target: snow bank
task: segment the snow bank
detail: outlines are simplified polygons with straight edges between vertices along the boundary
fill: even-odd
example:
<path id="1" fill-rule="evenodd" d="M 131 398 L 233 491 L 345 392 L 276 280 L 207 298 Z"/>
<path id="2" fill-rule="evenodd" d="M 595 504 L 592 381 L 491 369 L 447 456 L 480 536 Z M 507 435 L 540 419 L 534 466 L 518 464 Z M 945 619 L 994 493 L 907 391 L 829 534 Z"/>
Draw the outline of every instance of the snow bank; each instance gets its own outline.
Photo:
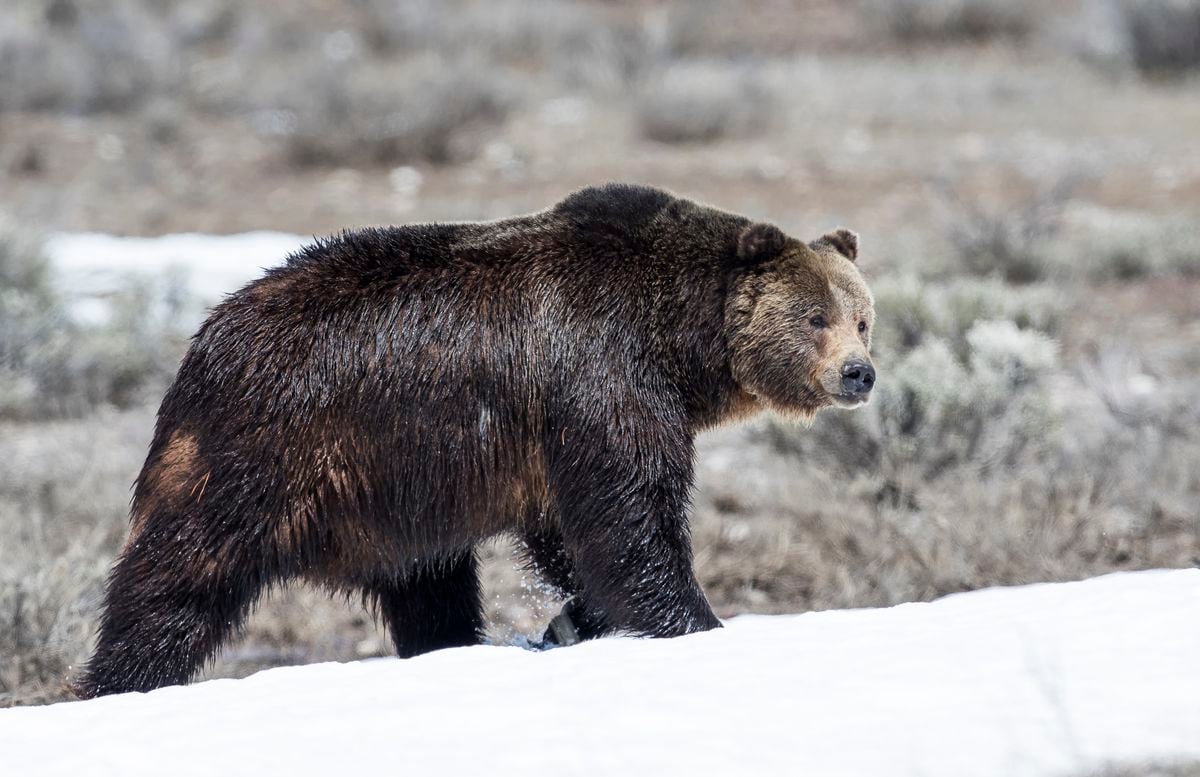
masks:
<path id="1" fill-rule="evenodd" d="M 538 654 L 511 647 L 480 647 L 444 651 L 405 661 L 392 659 L 274 669 L 240 681 L 222 680 L 86 702 L 0 711 L 0 764 L 13 775 L 412 774 L 623 774 L 922 775 L 1071 775 L 1111 762 L 1200 756 L 1200 569 L 1119 574 L 1076 583 L 994 589 L 886 609 L 734 618 L 725 630 L 672 640 L 610 639 Z"/>

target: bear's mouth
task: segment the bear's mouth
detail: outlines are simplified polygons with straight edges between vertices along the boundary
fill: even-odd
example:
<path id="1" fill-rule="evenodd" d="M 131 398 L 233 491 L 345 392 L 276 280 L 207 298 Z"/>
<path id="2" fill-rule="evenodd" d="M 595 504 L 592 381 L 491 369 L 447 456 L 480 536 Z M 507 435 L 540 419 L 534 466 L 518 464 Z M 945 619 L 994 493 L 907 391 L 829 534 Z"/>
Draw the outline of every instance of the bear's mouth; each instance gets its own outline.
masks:
<path id="1" fill-rule="evenodd" d="M 840 408 L 847 409 L 854 409 L 865 405 L 869 402 L 870 394 L 851 394 L 841 393 L 839 394 L 831 394 L 833 404 Z"/>

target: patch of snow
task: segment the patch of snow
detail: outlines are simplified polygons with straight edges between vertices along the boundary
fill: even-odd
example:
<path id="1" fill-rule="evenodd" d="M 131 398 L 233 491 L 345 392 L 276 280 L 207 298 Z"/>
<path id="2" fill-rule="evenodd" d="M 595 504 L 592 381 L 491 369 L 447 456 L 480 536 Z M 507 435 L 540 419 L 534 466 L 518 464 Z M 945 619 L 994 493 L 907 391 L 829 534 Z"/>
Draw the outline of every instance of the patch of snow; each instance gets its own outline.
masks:
<path id="1" fill-rule="evenodd" d="M 672 640 L 606 639 L 539 654 L 501 645 L 454 649 L 406 660 L 384 659 L 268 670 L 244 680 L 220 680 L 84 702 L 0 711 L 0 745 L 5 773 L 25 775 L 153 775 L 389 773 L 455 775 L 534 773 L 562 775 L 637 774 L 903 775 L 1070 775 L 1108 763 L 1200 757 L 1200 569 L 1117 574 L 1080 582 L 986 590 L 885 609 L 734 618 L 726 629 Z"/>
<path id="2" fill-rule="evenodd" d="M 72 315 L 81 321 L 99 323 L 107 318 L 107 301 L 134 280 L 153 283 L 178 282 L 199 304 L 188 323 L 198 325 L 204 316 L 203 307 L 217 303 L 224 296 L 263 274 L 265 268 L 283 263 L 287 256 L 314 239 L 289 234 L 265 231 L 223 236 L 196 234 L 177 234 L 158 237 L 122 237 L 96 233 L 62 233 L 49 236 L 44 247 L 58 288 L 70 300 Z"/>

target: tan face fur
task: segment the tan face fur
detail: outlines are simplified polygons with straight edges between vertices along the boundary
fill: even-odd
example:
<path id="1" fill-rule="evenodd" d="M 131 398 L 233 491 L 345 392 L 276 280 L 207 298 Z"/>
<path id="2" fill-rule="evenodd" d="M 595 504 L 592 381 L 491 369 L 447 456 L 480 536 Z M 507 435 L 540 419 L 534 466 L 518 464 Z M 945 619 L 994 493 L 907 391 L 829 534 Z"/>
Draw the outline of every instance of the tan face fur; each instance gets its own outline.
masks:
<path id="1" fill-rule="evenodd" d="M 808 418 L 825 406 L 854 407 L 866 403 L 875 376 L 870 354 L 870 340 L 874 322 L 873 298 L 854 261 L 857 256 L 857 237 L 847 230 L 837 230 L 809 244 L 786 238 L 776 255 L 758 259 L 740 278 L 727 303 L 726 325 L 733 375 L 743 390 L 771 409 Z M 870 374 L 866 392 L 847 389 L 847 374 Z"/>

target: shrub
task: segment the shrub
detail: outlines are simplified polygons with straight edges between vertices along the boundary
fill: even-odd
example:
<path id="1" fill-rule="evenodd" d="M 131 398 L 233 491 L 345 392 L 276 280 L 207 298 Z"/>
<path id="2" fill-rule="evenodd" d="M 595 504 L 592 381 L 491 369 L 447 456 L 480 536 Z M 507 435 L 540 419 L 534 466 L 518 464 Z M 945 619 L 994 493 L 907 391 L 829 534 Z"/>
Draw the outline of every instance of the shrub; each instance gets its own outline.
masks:
<path id="1" fill-rule="evenodd" d="M 1190 566 L 1200 555 L 1200 520 L 1193 507 L 1200 485 L 1191 473 L 1200 463 L 1200 443 L 1194 435 L 1156 440 L 1153 426 L 1109 425 L 1107 412 L 1083 397 L 1079 411 L 1057 412 L 1057 423 L 1047 430 L 1028 418 L 1015 427 L 1034 443 L 1021 449 L 999 439 L 1010 460 L 987 463 L 993 433 L 1004 436 L 1012 417 L 994 404 L 975 411 L 959 403 L 958 418 L 984 427 L 973 457 L 938 463 L 943 440 L 955 445 L 973 434 L 953 430 L 928 414 L 902 439 L 914 469 L 875 464 L 879 435 L 830 435 L 833 426 L 862 430 L 863 412 L 823 414 L 809 431 L 766 420 L 743 431 L 725 430 L 703 441 L 694 531 L 697 575 L 720 611 L 788 612 L 806 608 L 884 606 L 988 586 L 1083 578 L 1119 569 Z M 1051 400 L 1062 376 L 1047 374 L 1038 393 Z M 944 364 L 962 365 L 943 351 Z M 946 392 L 930 392 L 942 402 Z"/>
<path id="2" fill-rule="evenodd" d="M 47 355 L 48 345 L 65 325 L 56 297 L 50 285 L 49 268 L 36 242 L 32 237 L 8 227 L 0 229 L 0 417 L 18 414 L 38 401 L 39 384 L 34 364 Z"/>
<path id="3" fill-rule="evenodd" d="M 880 323 L 875 330 L 873 349 L 883 361 L 896 358 L 930 338 L 941 338 L 956 354 L 965 355 L 968 331 L 980 320 L 1007 319 L 1023 329 L 1034 329 L 1051 335 L 1057 331 L 1064 312 L 1061 295 L 1052 287 L 1034 284 L 1012 286 L 997 278 L 961 278 L 946 282 L 928 282 L 910 275 L 880 277 L 871 282 Z"/>
<path id="4" fill-rule="evenodd" d="M 1200 68 L 1200 0 L 1127 0 L 1122 6 L 1130 50 L 1134 64 L 1141 72 L 1153 75 L 1178 75 Z"/>
<path id="5" fill-rule="evenodd" d="M 455 52 L 469 52 L 470 57 L 498 66 L 548 76 L 562 85 L 604 90 L 623 87 L 643 69 L 650 53 L 650 43 L 640 26 L 627 24 L 593 4 L 576 0 L 501 0 L 489 3 L 382 0 L 367 0 L 362 32 L 375 50 L 389 56 L 400 53 L 448 56 Z"/>
<path id="6" fill-rule="evenodd" d="M 979 40 L 1004 37 L 1016 39 L 1024 38 L 1034 29 L 1036 18 L 1036 5 L 1026 0 L 872 0 L 864 5 L 865 12 L 878 20 L 893 37 L 905 41 L 938 41 Z"/>
<path id="7" fill-rule="evenodd" d="M 1149 277 L 1200 276 L 1200 235 L 1194 214 L 1155 214 L 1117 211 L 1095 208 L 1078 208 L 1071 215 L 1068 226 L 1054 251 L 1053 262 L 1057 274 L 1067 278 L 1084 278 L 1096 281 L 1126 280 Z"/>
<path id="8" fill-rule="evenodd" d="M 1063 209 L 1075 184 L 1074 180 L 1067 178 L 1013 206 L 991 209 L 978 202 L 961 197 L 946 188 L 945 195 L 949 205 L 945 220 L 948 239 L 965 269 L 976 275 L 998 274 L 1006 280 L 1016 283 L 1027 283 L 1044 278 L 1048 274 L 1047 257 L 1051 249 L 1051 242 L 1061 228 Z"/>
<path id="9" fill-rule="evenodd" d="M 109 302 L 114 315 L 97 325 L 82 325 L 71 317 L 67 303 L 51 284 L 47 261 L 32 238 L 0 227 L 0 418 L 42 418 L 81 414 L 99 405 L 131 406 L 169 381 L 184 344 L 178 322 L 178 290 L 133 283 Z"/>
<path id="10" fill-rule="evenodd" d="M 641 134 L 648 139 L 666 143 L 709 142 L 728 137 L 762 132 L 773 119 L 773 101 L 765 85 L 753 71 L 732 71 L 726 66 L 693 62 L 673 65 L 650 79 L 641 91 L 635 107 L 637 123 Z"/>
<path id="11" fill-rule="evenodd" d="M 296 164 L 308 165 L 392 164 L 415 161 L 446 163 L 472 154 L 478 141 L 477 134 L 503 120 L 515 96 L 496 78 L 487 76 L 485 68 L 472 68 L 434 58 L 382 69 L 363 70 L 334 67 L 323 62 L 306 69 L 307 77 L 280 82 L 282 93 L 264 96 L 264 103 L 283 121 L 270 131 L 285 136 L 288 157 Z"/>
<path id="12" fill-rule="evenodd" d="M 125 0 L 99 0 L 92 2 L 57 0 L 50 3 L 20 3 L 5 13 L 5 23 L 0 31 L 0 72 L 4 73 L 0 95 L 0 110 L 57 110 L 70 112 L 125 111 L 138 106 L 164 86 L 177 83 L 180 71 L 170 38 L 156 14 L 142 4 Z"/>

